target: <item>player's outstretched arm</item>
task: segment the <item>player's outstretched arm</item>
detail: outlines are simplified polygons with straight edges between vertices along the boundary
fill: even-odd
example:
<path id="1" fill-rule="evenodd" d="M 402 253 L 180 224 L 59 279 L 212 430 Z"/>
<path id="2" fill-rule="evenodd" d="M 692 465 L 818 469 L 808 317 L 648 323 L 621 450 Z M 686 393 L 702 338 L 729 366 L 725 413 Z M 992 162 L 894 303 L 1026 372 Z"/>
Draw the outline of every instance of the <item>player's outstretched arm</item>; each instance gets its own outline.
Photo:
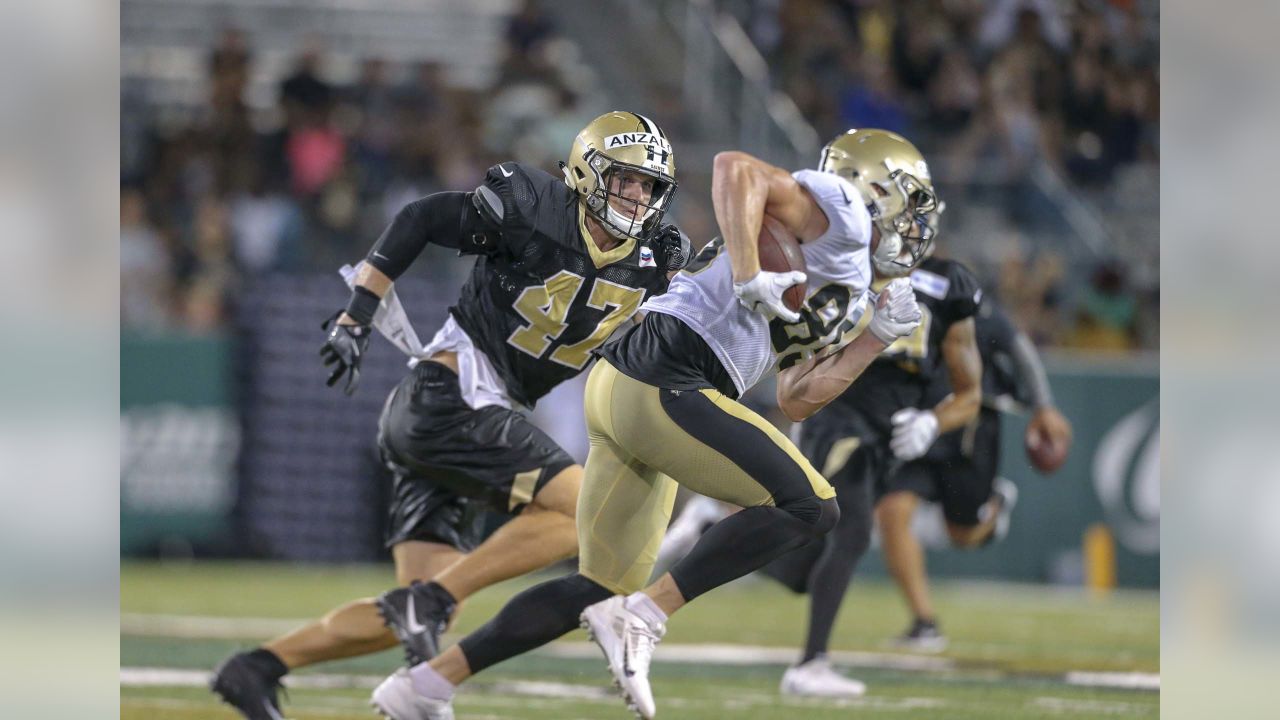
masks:
<path id="1" fill-rule="evenodd" d="M 780 408 L 789 419 L 797 423 L 806 419 L 840 395 L 854 382 L 888 344 L 868 333 L 862 333 L 838 351 L 827 355 L 816 356 L 781 371 L 777 379 L 777 401 Z"/>
<path id="2" fill-rule="evenodd" d="M 486 208 L 494 208 L 494 203 L 474 202 L 480 191 L 473 193 L 450 192 L 438 193 L 410 203 L 401 209 L 368 253 L 359 270 L 346 306 L 323 325 L 329 331 L 319 353 L 330 372 L 327 384 L 333 386 L 346 377 L 345 392 L 350 395 L 358 388 L 360 374 L 359 369 L 370 340 L 374 316 L 381 300 L 398 276 L 408 268 L 429 242 L 460 249 L 469 238 L 483 237 L 486 231 L 495 226 L 494 219 L 485 215 Z"/>
<path id="3" fill-rule="evenodd" d="M 808 417 L 843 393 L 861 374 L 881 352 L 898 338 L 911 334 L 921 321 L 921 314 L 909 281 L 904 277 L 890 282 L 877 298 L 874 314 L 866 330 L 834 354 L 814 357 L 783 370 L 777 378 L 777 400 L 780 408 L 789 419 L 798 422 Z"/>

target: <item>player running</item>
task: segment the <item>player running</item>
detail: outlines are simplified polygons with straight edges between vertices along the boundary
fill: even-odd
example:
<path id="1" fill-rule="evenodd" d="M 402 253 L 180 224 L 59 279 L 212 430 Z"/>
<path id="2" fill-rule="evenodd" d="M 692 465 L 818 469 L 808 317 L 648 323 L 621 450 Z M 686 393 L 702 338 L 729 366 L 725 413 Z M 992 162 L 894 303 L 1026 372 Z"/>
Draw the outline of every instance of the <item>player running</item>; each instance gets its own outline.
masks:
<path id="1" fill-rule="evenodd" d="M 962 428 L 977 416 L 981 398 L 982 361 L 975 339 L 974 318 L 982 293 L 973 273 L 957 261 L 928 257 L 908 276 L 923 317 L 915 332 L 894 342 L 865 372 L 862 380 L 808 420 L 800 427 L 799 446 L 837 489 L 841 512 L 840 524 L 819 543 L 812 543 L 776 560 L 765 571 L 795 591 L 810 594 L 809 629 L 800 662 L 785 672 L 780 688 L 784 694 L 857 697 L 866 691 L 862 682 L 843 677 L 828 664 L 827 653 L 833 626 L 854 570 L 870 544 L 873 514 L 896 510 L 901 498 L 922 484 L 913 472 L 915 459 L 922 457 L 939 433 Z M 925 403 L 925 392 L 933 375 L 945 372 L 953 389 L 935 403 Z M 897 528 L 881 525 L 882 537 L 891 568 L 901 547 L 887 534 Z M 877 284 L 901 274 L 897 267 L 877 265 Z"/>
<path id="2" fill-rule="evenodd" d="M 670 615 L 691 600 L 830 530 L 839 519 L 834 490 L 783 433 L 735 399 L 770 373 L 778 372 L 778 404 L 793 420 L 807 417 L 841 394 L 883 349 L 918 326 L 920 314 L 906 280 L 890 283 L 880 294 L 865 332 L 849 340 L 863 313 L 874 260 L 910 268 L 921 260 L 931 240 L 936 201 L 923 157 L 905 138 L 880 130 L 853 130 L 825 147 L 819 170 L 787 172 L 741 152 L 720 153 L 715 159 L 712 184 L 714 210 L 725 240 L 711 242 L 672 283 L 669 292 L 646 303 L 644 321 L 604 348 L 588 380 L 585 402 L 591 446 L 578 510 L 579 572 L 528 589 L 513 598 L 495 618 L 434 659 L 392 676 L 374 692 L 374 703 L 397 720 L 452 718 L 451 699 L 457 685 L 482 669 L 547 643 L 582 624 L 604 652 L 625 701 L 644 719 L 657 712 L 648 681 L 649 662 Z M 745 508 L 713 526 L 671 570 L 646 587 L 675 496 L 677 484 Z M 765 213 L 777 220 L 800 241 L 809 274 L 761 271 L 756 244 Z M 808 279 L 808 305 L 798 314 L 783 305 L 783 291 Z M 872 181 L 857 182 L 860 167 L 878 168 Z M 402 623 L 399 631 L 412 651 L 419 646 Z"/>
<path id="3" fill-rule="evenodd" d="M 891 485 L 891 492 L 880 499 L 876 509 L 882 535 L 882 545 L 894 578 L 912 614 L 912 624 L 896 643 L 908 649 L 936 652 L 946 648 L 946 639 L 939 627 L 929 593 L 924 555 L 910 521 L 921 501 L 939 504 L 951 544 L 959 548 L 976 548 L 1005 537 L 1018 488 L 1010 481 L 996 476 L 999 464 L 1001 412 L 1032 412 L 1025 436 L 1027 446 L 1045 439 L 1066 451 L 1071 441 L 1071 423 L 1056 409 L 1044 367 L 1031 339 L 1017 329 L 992 297 L 984 297 L 974 317 L 976 341 L 982 357 L 982 406 L 977 416 L 958 430 L 941 434 L 923 457 L 904 466 Z M 946 373 L 935 373 L 924 398 L 925 406 L 952 393 L 953 384 Z M 1057 468 L 1041 467 L 1044 473 Z"/>
<path id="4" fill-rule="evenodd" d="M 329 386 L 346 378 L 345 392 L 354 392 L 381 300 L 429 242 L 477 256 L 472 274 L 443 326 L 417 357 L 421 360 L 389 396 L 379 422 L 378 441 L 382 457 L 395 474 L 388 539 L 400 585 L 418 581 L 404 599 L 431 651 L 460 601 L 482 588 L 577 554 L 575 514 L 583 471 L 566 452 L 514 408 L 530 406 L 559 383 L 583 371 L 599 345 L 649 298 L 667 289 L 669 272 L 684 267 L 692 251 L 675 226 L 661 224 L 676 192 L 674 155 L 665 134 L 652 120 L 631 112 L 611 112 L 594 119 L 575 137 L 562 179 L 513 161 L 494 165 L 474 192 L 440 192 L 405 205 L 364 258 L 346 309 L 337 314 L 321 353 L 332 370 Z M 281 678 L 291 670 L 323 661 L 381 651 L 396 644 L 372 598 L 354 601 L 293 632 L 222 662 L 211 683 L 212 690 L 251 720 L 280 719 L 277 694 Z M 466 499 L 476 500 L 514 518 L 479 545 Z"/>

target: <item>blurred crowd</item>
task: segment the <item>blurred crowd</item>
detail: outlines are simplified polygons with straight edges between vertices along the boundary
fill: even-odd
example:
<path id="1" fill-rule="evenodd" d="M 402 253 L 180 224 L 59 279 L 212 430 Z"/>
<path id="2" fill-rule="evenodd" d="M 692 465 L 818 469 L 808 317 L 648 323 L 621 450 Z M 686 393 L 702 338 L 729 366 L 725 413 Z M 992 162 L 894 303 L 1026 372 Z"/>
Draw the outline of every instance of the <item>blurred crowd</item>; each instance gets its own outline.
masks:
<path id="1" fill-rule="evenodd" d="M 969 159 L 996 157 L 1003 172 L 1015 175 L 1037 159 L 1053 163 L 1083 185 L 1107 183 L 1119 165 L 1158 158 L 1159 113 L 1158 26 L 1135 0 L 760 0 L 747 6 L 747 21 L 778 82 L 794 99 L 824 138 L 851 126 L 876 126 L 897 131 L 926 146 L 946 145 Z"/>
<path id="2" fill-rule="evenodd" d="M 1043 191 L 1034 188 L 1037 177 L 1055 176 L 1104 209 L 1113 202 L 1119 172 L 1143 164 L 1153 167 L 1159 160 L 1158 18 L 1151 13 L 1154 3 L 1129 0 L 726 0 L 724 6 L 738 15 L 770 64 L 775 84 L 789 94 L 824 139 L 853 126 L 883 127 L 911 137 L 947 179 L 950 205 L 963 212 L 968 201 L 980 198 L 1003 208 L 1011 226 L 1030 233 L 1043 232 Z M 984 238 L 999 249 L 966 258 L 1041 343 L 1103 352 L 1158 347 L 1158 279 L 1154 267 L 1144 267 L 1140 283 L 1133 276 L 1134 257 L 1152 266 L 1154 250 L 1069 263 L 1059 248 Z M 1153 198 L 1157 189 L 1144 186 L 1136 190 Z"/>
<path id="3" fill-rule="evenodd" d="M 205 96 L 194 111 L 173 115 L 138 98 L 122 82 L 121 323 L 126 329 L 210 331 L 226 325 L 237 286 L 253 276 L 277 272 L 326 272 L 359 258 L 402 204 L 433 191 L 475 187 L 488 165 L 513 156 L 552 170 L 565 151 L 562 142 L 602 109 L 580 102 L 581 84 L 571 81 L 555 25 L 544 8 L 529 0 L 505 21 L 503 57 L 490 86 L 475 90 L 450 82 L 447 68 L 433 62 L 392 63 L 376 57 L 360 58 L 349 82 L 335 82 L 323 41 L 308 39 L 264 106 L 246 102 L 256 55 L 247 30 L 227 27 L 204 59 Z M 1135 0 L 725 0 L 721 8 L 738 15 L 769 62 L 776 84 L 790 94 L 824 139 L 852 126 L 877 126 L 904 132 L 945 168 L 953 187 L 997 187 L 1013 218 L 1032 227 L 1037 214 L 1019 190 L 1045 165 L 1083 191 L 1109 188 L 1120 167 L 1158 160 L 1158 45 L 1156 33 Z M 1042 344 L 1122 351 L 1158 345 L 1158 289 L 1133 283 L 1124 261 L 1096 261 L 1081 282 L 1079 271 L 1051 249 L 1028 254 L 1025 243 L 1007 242 L 986 269 L 985 283 L 1011 306 Z M 468 263 L 445 259 L 414 270 L 456 282 Z M 966 197 L 952 193 L 949 204 L 963 206 Z"/>
<path id="4" fill-rule="evenodd" d="M 394 64 L 373 56 L 360 60 L 356 80 L 342 85 L 331 80 L 323 42 L 310 37 L 275 90 L 275 101 L 267 108 L 253 108 L 245 101 L 255 58 L 250 36 L 242 28 L 226 27 L 204 62 L 207 97 L 194 112 L 172 114 L 122 92 L 121 325 L 126 329 L 209 331 L 226 325 L 237 286 L 250 277 L 279 272 L 333 272 L 343 263 L 357 261 L 403 204 L 434 191 L 476 187 L 486 168 L 519 150 L 519 156 L 550 169 L 563 153 L 560 138 L 571 137 L 585 123 L 575 94 L 554 62 L 556 33 L 549 18 L 532 2 L 506 20 L 503 58 L 490 86 L 476 90 L 449 83 L 444 68 L 433 62 Z M 445 257 L 415 270 L 456 282 L 469 263 Z"/>

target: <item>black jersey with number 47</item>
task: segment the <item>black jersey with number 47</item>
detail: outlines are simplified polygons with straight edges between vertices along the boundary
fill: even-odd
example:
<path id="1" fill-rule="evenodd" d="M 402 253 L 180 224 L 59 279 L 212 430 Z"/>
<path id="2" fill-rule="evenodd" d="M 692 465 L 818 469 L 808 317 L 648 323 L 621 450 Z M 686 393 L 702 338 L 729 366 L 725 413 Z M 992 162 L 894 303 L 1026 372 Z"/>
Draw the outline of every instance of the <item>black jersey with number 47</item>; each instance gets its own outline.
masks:
<path id="1" fill-rule="evenodd" d="M 508 161 L 488 169 L 484 184 L 502 202 L 502 225 L 467 239 L 463 251 L 480 254 L 456 304 L 450 308 L 451 315 L 498 371 L 512 400 L 530 406 L 559 383 L 579 373 L 586 366 L 594 350 L 651 295 L 665 291 L 668 277 L 656 265 L 650 248 L 630 239 L 611 251 L 599 251 L 587 236 L 577 196 L 563 181 L 535 168 Z"/>
<path id="2" fill-rule="evenodd" d="M 966 266 L 954 260 L 930 257 L 911 273 L 910 279 L 922 316 L 921 323 L 912 334 L 897 340 L 876 359 L 836 402 L 851 406 L 887 427 L 889 415 L 904 407 L 921 407 L 925 393 L 936 372 L 942 372 L 942 342 L 953 324 L 974 316 L 983 295 L 975 276 Z"/>

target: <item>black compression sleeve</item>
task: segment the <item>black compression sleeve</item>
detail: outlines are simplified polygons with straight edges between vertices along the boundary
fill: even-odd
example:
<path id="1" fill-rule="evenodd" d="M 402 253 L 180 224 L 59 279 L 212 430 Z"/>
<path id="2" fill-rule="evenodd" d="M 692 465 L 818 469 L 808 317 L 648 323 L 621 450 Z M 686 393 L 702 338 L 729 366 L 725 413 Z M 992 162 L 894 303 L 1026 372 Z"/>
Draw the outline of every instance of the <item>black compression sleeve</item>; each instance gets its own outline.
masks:
<path id="1" fill-rule="evenodd" d="M 1046 372 L 1034 345 L 1028 336 L 1020 332 L 1016 334 L 1011 350 L 1011 353 L 1019 383 L 1026 391 L 1032 407 L 1053 406 L 1053 398 Z"/>
<path id="2" fill-rule="evenodd" d="M 414 261 L 428 242 L 456 249 L 462 245 L 464 236 L 463 225 L 467 212 L 475 213 L 469 199 L 470 192 L 439 192 L 417 200 L 403 207 L 384 231 L 366 257 L 366 261 L 393 280 L 397 279 Z"/>

